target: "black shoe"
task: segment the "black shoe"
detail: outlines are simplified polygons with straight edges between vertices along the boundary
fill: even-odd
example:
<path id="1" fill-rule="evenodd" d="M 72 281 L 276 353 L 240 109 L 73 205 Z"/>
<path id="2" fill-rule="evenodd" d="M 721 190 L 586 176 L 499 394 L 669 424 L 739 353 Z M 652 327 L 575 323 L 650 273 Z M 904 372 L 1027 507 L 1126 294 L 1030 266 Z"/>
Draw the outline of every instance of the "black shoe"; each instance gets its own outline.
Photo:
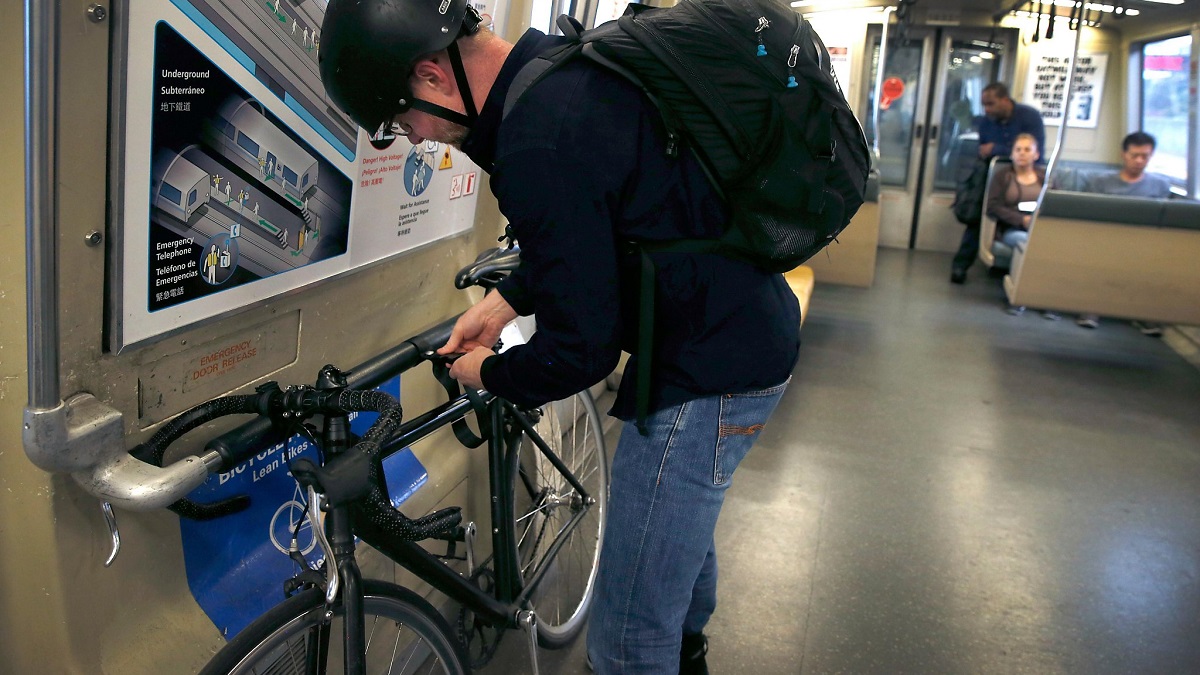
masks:
<path id="1" fill-rule="evenodd" d="M 950 278 L 951 283 L 958 284 L 964 284 L 966 279 L 967 271 L 964 269 L 953 269 Z"/>
<path id="2" fill-rule="evenodd" d="M 706 655 L 708 648 L 708 639 L 703 633 L 698 634 L 684 634 L 682 639 L 680 655 L 680 675 L 709 675 L 706 663 Z"/>

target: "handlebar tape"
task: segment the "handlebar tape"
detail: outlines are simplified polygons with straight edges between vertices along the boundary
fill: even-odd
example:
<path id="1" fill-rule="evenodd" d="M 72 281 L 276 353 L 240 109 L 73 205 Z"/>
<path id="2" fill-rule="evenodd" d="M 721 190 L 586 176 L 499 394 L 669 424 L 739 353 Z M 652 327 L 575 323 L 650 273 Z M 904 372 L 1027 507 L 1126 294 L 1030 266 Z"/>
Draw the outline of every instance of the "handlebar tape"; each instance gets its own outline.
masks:
<path id="1" fill-rule="evenodd" d="M 259 412 L 260 395 L 240 395 L 223 397 L 200 404 L 175 418 L 156 433 L 145 443 L 133 449 L 131 453 L 137 458 L 157 466 L 162 466 L 163 457 L 169 445 L 189 431 L 214 419 L 233 414 L 255 414 Z"/>
<path id="2" fill-rule="evenodd" d="M 393 507 L 386 494 L 374 485 L 369 495 L 355 505 L 356 516 L 363 518 L 384 532 L 407 541 L 420 541 L 454 531 L 462 521 L 461 507 L 448 507 L 415 519 L 410 519 Z"/>

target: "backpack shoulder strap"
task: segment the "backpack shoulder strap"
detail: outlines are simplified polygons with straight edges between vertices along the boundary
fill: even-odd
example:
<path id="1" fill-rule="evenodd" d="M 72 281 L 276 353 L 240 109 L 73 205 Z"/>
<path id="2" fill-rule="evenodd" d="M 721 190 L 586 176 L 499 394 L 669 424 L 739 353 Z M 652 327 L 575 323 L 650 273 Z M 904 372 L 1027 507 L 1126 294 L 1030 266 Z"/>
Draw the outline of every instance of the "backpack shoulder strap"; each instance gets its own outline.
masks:
<path id="1" fill-rule="evenodd" d="M 548 50 L 523 66 L 509 86 L 509 92 L 504 98 L 504 109 L 502 119 L 507 117 L 522 95 L 549 74 L 573 58 L 579 52 L 583 42 L 583 25 L 574 18 L 564 15 L 557 19 L 558 28 L 568 40 L 568 44 Z"/>
<path id="2" fill-rule="evenodd" d="M 502 118 L 506 118 L 524 93 L 536 82 L 546 75 L 557 63 L 552 56 L 539 56 L 523 66 L 514 79 L 507 92 L 502 114 Z"/>
<path id="3" fill-rule="evenodd" d="M 525 92 L 556 69 L 576 56 L 582 49 L 585 30 L 577 20 L 567 15 L 560 15 L 556 21 L 557 26 L 569 40 L 567 44 L 550 49 L 527 63 L 518 73 L 510 86 L 506 96 L 502 117 L 506 117 Z"/>

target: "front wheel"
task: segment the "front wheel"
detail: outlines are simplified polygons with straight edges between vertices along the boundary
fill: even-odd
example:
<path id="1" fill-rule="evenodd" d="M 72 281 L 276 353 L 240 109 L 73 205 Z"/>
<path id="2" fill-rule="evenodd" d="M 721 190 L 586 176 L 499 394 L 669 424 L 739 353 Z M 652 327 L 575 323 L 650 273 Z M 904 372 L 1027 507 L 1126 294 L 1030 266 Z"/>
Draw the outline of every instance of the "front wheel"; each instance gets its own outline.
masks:
<path id="1" fill-rule="evenodd" d="M 539 645 L 559 649 L 572 642 L 585 623 L 594 593 L 594 586 L 604 530 L 608 491 L 608 461 L 601 421 L 590 394 L 585 391 L 572 397 L 542 406 L 543 414 L 537 426 L 538 433 L 585 489 L 592 503 L 585 503 L 578 492 L 528 438 L 522 437 L 519 475 L 513 487 L 516 537 L 521 577 L 527 584 L 545 572 L 528 602 L 536 613 Z M 557 554 L 552 556 L 552 546 L 561 536 L 563 543 Z M 564 534 L 567 525 L 578 516 L 579 522 L 569 534 Z"/>
<path id="2" fill-rule="evenodd" d="M 199 675 L 302 675 L 343 673 L 342 604 L 340 598 L 327 618 L 323 592 L 318 589 L 309 589 L 279 604 L 245 628 L 212 659 Z M 465 675 L 466 671 L 451 630 L 443 618 L 420 596 L 402 587 L 378 581 L 363 580 L 366 673 L 388 673 L 394 675 Z"/>

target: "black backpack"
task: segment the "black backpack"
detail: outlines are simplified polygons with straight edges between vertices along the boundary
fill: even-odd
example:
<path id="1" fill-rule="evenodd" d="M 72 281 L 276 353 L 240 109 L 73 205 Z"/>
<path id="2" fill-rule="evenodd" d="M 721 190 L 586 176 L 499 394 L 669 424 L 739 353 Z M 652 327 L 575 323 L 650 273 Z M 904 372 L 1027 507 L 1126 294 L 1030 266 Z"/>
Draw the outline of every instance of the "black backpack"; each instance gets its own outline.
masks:
<path id="1" fill-rule="evenodd" d="M 621 18 L 587 31 L 567 15 L 558 18 L 558 25 L 571 42 L 540 56 L 523 68 L 510 88 L 505 107 L 506 114 L 528 88 L 556 66 L 581 55 L 620 74 L 641 88 L 661 113 L 671 139 L 685 136 L 732 214 L 732 226 L 720 240 L 690 240 L 653 245 L 652 251 L 717 252 L 744 259 L 773 273 L 792 270 L 834 240 L 862 204 L 870 159 L 866 139 L 834 76 L 826 48 L 807 21 L 777 0 L 685 0 L 670 8 L 653 8 L 633 3 Z M 672 141 L 664 151 L 678 152 Z"/>
<path id="2" fill-rule="evenodd" d="M 984 196 L 989 168 L 989 164 L 987 160 L 980 159 L 975 162 L 971 171 L 963 181 L 957 186 L 955 199 L 952 205 L 953 212 L 957 220 L 969 228 L 980 228 L 981 222 Z"/>
<path id="3" fill-rule="evenodd" d="M 623 76 L 639 87 L 660 112 L 669 136 L 665 153 L 678 153 L 677 139 L 686 138 L 720 197 L 731 209 L 731 226 L 719 240 L 694 239 L 631 243 L 642 259 L 637 385 L 637 423 L 644 435 L 649 403 L 650 357 L 653 350 L 654 268 L 649 252 L 717 253 L 744 260 L 770 272 L 785 272 L 803 263 L 835 239 L 862 204 L 871 159 L 866 139 L 835 78 L 827 49 L 807 21 L 787 6 L 773 0 L 684 0 L 675 6 L 658 9 L 632 3 L 621 18 L 587 31 L 569 16 L 560 16 L 557 24 L 570 42 L 540 55 L 523 67 L 510 87 L 503 112 L 506 116 L 524 92 L 560 65 L 582 56 Z"/>

